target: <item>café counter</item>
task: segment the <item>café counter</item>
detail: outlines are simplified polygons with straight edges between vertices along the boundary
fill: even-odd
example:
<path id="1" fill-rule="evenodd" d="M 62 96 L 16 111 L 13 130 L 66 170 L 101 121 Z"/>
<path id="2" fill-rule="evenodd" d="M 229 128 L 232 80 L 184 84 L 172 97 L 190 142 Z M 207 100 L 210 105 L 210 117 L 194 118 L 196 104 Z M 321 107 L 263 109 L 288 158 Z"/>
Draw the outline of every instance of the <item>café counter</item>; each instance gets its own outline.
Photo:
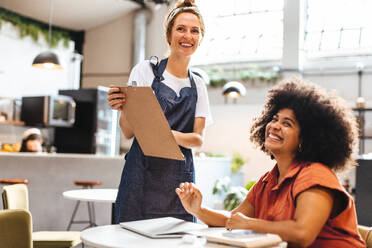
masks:
<path id="1" fill-rule="evenodd" d="M 101 181 L 102 185 L 96 188 L 118 188 L 123 167 L 125 163 L 124 156 L 110 156 L 87 154 L 46 154 L 24 153 L 10 153 L 0 152 L 0 178 L 17 178 L 29 180 L 29 206 L 33 221 L 33 227 L 34 231 L 47 230 L 65 230 L 71 217 L 76 202 L 63 197 L 62 193 L 68 190 L 79 189 L 81 188 L 73 184 L 73 180 Z M 196 181 L 204 196 L 204 202 L 212 207 L 213 201 L 212 189 L 216 179 L 230 175 L 230 158 L 195 158 Z M 111 203 L 95 203 L 96 221 L 98 225 L 110 224 L 109 221 L 111 217 Z M 82 202 L 77 213 L 76 220 L 84 220 L 88 219 L 88 212 L 86 203 Z M 72 230 L 80 230 L 84 225 L 77 224 L 72 226 Z"/>

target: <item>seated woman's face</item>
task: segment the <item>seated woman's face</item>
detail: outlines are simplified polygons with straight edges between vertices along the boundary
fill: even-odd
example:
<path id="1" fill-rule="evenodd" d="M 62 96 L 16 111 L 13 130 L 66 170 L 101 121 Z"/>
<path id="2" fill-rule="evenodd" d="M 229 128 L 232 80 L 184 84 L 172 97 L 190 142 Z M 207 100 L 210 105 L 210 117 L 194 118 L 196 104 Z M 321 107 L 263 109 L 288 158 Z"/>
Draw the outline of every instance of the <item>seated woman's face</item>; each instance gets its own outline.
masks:
<path id="1" fill-rule="evenodd" d="M 41 140 L 37 139 L 33 140 L 28 140 L 26 144 L 27 150 L 29 152 L 42 152 L 42 144 Z"/>
<path id="2" fill-rule="evenodd" d="M 269 150 L 273 155 L 286 154 L 292 154 L 294 155 L 299 146 L 300 142 L 299 137 L 300 131 L 300 127 L 294 113 L 291 109 L 284 108 L 279 111 L 276 115 L 274 115 L 272 120 L 267 124 L 265 132 L 265 148 Z"/>

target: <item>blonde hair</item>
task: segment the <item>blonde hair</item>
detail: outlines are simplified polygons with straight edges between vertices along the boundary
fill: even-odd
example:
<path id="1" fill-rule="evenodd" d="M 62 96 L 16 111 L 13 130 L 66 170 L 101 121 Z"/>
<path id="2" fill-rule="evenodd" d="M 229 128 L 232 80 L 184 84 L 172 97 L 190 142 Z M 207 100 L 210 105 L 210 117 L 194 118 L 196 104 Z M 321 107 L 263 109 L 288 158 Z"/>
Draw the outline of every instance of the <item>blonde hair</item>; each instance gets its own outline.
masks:
<path id="1" fill-rule="evenodd" d="M 197 16 L 199 20 L 202 38 L 204 37 L 205 29 L 205 27 L 203 19 L 201 14 L 197 6 L 194 2 L 196 1 L 194 0 L 185 0 L 181 1 L 177 1 L 174 8 L 169 12 L 165 20 L 166 39 L 167 39 L 168 44 L 170 44 L 170 38 L 173 26 L 174 26 L 174 22 L 177 16 L 181 13 L 182 13 L 186 12 L 191 13 Z"/>

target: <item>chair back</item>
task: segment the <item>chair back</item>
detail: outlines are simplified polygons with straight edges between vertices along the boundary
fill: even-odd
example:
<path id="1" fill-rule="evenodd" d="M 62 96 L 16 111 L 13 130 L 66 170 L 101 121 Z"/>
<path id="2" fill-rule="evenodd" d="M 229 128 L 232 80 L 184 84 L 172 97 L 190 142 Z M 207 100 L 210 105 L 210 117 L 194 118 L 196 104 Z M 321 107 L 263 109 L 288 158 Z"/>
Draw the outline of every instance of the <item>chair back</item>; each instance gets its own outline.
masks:
<path id="1" fill-rule="evenodd" d="M 18 209 L 29 210 L 28 190 L 26 185 L 24 184 L 13 184 L 15 185 L 4 186 L 3 189 L 2 193 L 3 199 L 3 203 L 4 209 Z"/>
<path id="2" fill-rule="evenodd" d="M 1 247 L 7 247 L 28 248 L 32 248 L 32 221 L 30 213 L 28 211 L 20 209 L 14 210 L 0 210 L 0 241 Z"/>
<path id="3" fill-rule="evenodd" d="M 366 247 L 368 248 L 372 248 L 372 227 L 360 225 L 358 225 L 358 230 L 362 238 L 366 243 Z"/>

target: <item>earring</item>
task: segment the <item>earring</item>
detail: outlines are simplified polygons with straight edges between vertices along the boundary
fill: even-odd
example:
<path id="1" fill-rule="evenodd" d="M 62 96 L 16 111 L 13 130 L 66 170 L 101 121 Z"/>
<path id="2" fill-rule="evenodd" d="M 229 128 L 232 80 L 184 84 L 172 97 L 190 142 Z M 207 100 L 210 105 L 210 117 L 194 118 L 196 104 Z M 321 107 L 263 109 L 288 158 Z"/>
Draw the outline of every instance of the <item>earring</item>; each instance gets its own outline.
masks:
<path id="1" fill-rule="evenodd" d="M 302 152 L 302 146 L 301 142 L 298 146 L 298 150 L 297 148 L 298 152 Z"/>

